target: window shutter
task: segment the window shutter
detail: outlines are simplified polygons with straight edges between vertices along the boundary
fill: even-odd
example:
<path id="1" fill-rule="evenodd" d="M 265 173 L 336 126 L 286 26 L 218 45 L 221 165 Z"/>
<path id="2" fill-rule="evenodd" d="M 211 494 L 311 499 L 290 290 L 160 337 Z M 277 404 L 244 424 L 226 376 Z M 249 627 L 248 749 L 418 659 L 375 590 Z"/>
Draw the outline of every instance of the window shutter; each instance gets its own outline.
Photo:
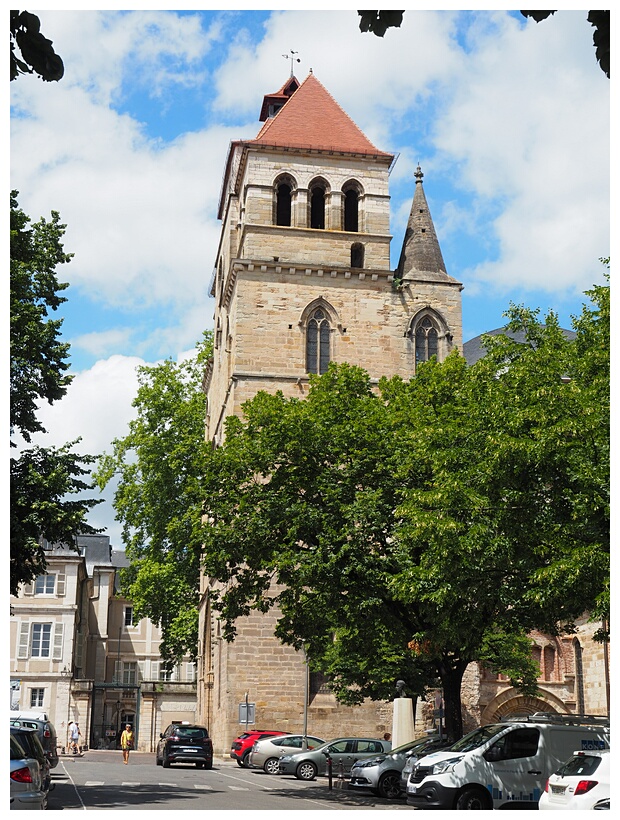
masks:
<path id="1" fill-rule="evenodd" d="M 56 590 L 56 597 L 65 597 L 66 577 L 65 573 L 58 573 L 57 577 Z"/>
<path id="2" fill-rule="evenodd" d="M 144 661 L 138 661 L 138 683 L 142 682 L 145 678 L 145 668 L 146 662 Z"/>
<path id="3" fill-rule="evenodd" d="M 115 660 L 114 665 L 114 683 L 118 683 L 122 682 L 121 677 L 121 671 L 122 667 L 121 665 L 122 661 Z"/>
<path id="4" fill-rule="evenodd" d="M 19 659 L 28 658 L 29 639 L 30 629 L 30 622 L 22 622 L 20 628 L 18 652 L 17 656 Z"/>
<path id="5" fill-rule="evenodd" d="M 34 594 L 34 585 L 31 583 L 26 583 L 23 588 L 23 592 L 24 596 L 33 596 Z"/>
<path id="6" fill-rule="evenodd" d="M 157 681 L 160 678 L 159 669 L 160 664 L 159 661 L 151 661 L 150 665 L 151 669 L 151 680 Z"/>
<path id="7" fill-rule="evenodd" d="M 61 660 L 63 655 L 63 640 L 64 624 L 60 622 L 56 622 L 54 625 L 54 633 L 53 654 L 52 656 L 53 660 Z"/>

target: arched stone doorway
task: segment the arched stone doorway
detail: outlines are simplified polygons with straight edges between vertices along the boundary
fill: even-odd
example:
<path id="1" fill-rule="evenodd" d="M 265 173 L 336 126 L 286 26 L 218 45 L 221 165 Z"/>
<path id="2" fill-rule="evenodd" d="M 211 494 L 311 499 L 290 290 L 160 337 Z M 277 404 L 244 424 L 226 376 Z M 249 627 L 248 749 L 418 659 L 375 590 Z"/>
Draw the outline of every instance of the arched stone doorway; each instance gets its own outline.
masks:
<path id="1" fill-rule="evenodd" d="M 508 689 L 497 696 L 484 708 L 480 720 L 482 726 L 510 717 L 517 717 L 521 715 L 529 715 L 540 712 L 563 714 L 570 714 L 563 703 L 557 698 L 548 692 L 540 692 L 538 696 L 523 695 L 514 689 Z"/>

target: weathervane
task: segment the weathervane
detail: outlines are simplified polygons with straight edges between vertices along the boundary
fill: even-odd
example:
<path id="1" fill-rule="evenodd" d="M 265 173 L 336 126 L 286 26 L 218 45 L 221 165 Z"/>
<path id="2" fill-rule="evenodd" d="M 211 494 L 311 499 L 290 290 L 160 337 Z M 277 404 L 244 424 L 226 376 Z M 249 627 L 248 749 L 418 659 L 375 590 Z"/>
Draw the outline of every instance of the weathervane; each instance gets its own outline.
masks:
<path id="1" fill-rule="evenodd" d="M 291 71 L 290 75 L 291 79 L 294 75 L 293 68 L 293 63 L 295 62 L 300 63 L 300 59 L 295 57 L 294 55 L 298 54 L 298 52 L 291 50 L 290 53 L 291 57 L 287 54 L 283 54 L 282 56 L 286 59 L 290 59 L 291 61 Z"/>

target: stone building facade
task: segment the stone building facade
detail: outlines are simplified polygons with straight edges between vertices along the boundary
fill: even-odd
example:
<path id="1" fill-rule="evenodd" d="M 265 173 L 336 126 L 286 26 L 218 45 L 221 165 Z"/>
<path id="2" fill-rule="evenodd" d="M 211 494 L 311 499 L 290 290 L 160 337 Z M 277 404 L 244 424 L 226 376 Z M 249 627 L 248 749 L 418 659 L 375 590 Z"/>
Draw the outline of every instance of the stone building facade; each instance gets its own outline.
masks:
<path id="1" fill-rule="evenodd" d="M 375 384 L 383 376 L 413 377 L 417 364 L 435 355 L 442 361 L 454 347 L 462 350 L 461 284 L 447 273 L 424 191 L 422 170 L 416 170 L 412 205 L 398 265 L 390 269 L 389 176 L 396 157 L 373 146 L 312 73 L 300 84 L 293 75 L 277 92 L 265 96 L 259 118 L 263 124 L 254 140 L 232 142 L 226 162 L 218 215 L 223 224 L 210 291 L 215 300 L 213 358 L 205 372 L 204 389 L 207 397 L 206 436 L 216 447 L 222 443 L 226 416 L 241 413 L 242 404 L 260 391 L 282 391 L 286 397 L 304 397 L 310 373 L 323 373 L 329 361 L 352 363 L 365 369 Z M 251 616 L 238 622 L 237 639 L 230 644 L 221 639 L 217 617 L 209 608 L 209 578 L 201 578 L 198 662 L 198 717 L 210 727 L 216 751 L 223 754 L 243 727 L 244 703 L 252 704 L 255 728 L 300 731 L 305 721 L 309 733 L 326 738 L 359 733 L 379 736 L 392 728 L 391 703 L 366 703 L 357 707 L 339 706 L 317 676 L 309 676 L 303 654 L 280 644 L 273 635 L 276 614 Z M 477 667 L 468 671 L 464 688 L 466 719 L 477 725 L 507 688 L 499 681 L 486 681 Z M 434 725 L 433 708 L 421 705 L 415 712 L 420 733 Z"/>
<path id="2" fill-rule="evenodd" d="M 17 596 L 11 596 L 10 643 L 11 709 L 45 711 L 55 727 L 60 748 L 67 748 L 69 722 L 76 721 L 81 728 L 81 745 L 94 748 L 116 749 L 121 727 L 128 722 L 135 727 L 138 751 L 154 751 L 160 733 L 174 720 L 194 720 L 196 708 L 196 669 L 189 656 L 170 673 L 164 670 L 159 650 L 162 632 L 148 618 L 135 618 L 132 602 L 120 594 L 119 572 L 128 562 L 124 552 L 112 550 L 108 535 L 79 535 L 75 546 L 43 542 L 47 566 L 45 574 L 22 586 Z"/>

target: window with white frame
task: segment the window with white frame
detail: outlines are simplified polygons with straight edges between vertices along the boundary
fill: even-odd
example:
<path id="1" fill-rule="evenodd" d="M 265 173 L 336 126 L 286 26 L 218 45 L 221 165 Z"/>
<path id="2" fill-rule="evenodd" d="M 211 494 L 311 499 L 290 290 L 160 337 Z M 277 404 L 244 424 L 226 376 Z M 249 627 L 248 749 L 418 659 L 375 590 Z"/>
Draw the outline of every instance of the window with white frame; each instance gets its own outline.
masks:
<path id="1" fill-rule="evenodd" d="M 124 611 L 124 626 L 129 627 L 134 626 L 133 613 L 133 606 L 125 606 Z"/>
<path id="2" fill-rule="evenodd" d="M 138 664 L 135 662 L 123 662 L 120 663 L 120 672 L 119 679 L 122 684 L 127 685 L 136 685 L 138 681 Z"/>
<path id="3" fill-rule="evenodd" d="M 24 659 L 29 657 L 38 658 L 51 658 L 55 660 L 61 660 L 63 655 L 63 632 L 64 628 L 62 622 L 50 623 L 41 623 L 25 621 L 20 624 L 17 658 Z"/>
<path id="4" fill-rule="evenodd" d="M 49 658 L 51 650 L 52 623 L 33 623 L 32 628 L 30 646 L 30 656 L 34 657 Z"/>
<path id="5" fill-rule="evenodd" d="M 30 708 L 38 708 L 43 707 L 44 703 L 44 688 L 31 688 L 30 693 Z"/>
<path id="6" fill-rule="evenodd" d="M 40 575 L 36 578 L 34 591 L 36 595 L 53 595 L 55 591 L 55 586 L 56 576 L 53 574 L 43 574 L 45 575 Z"/>

